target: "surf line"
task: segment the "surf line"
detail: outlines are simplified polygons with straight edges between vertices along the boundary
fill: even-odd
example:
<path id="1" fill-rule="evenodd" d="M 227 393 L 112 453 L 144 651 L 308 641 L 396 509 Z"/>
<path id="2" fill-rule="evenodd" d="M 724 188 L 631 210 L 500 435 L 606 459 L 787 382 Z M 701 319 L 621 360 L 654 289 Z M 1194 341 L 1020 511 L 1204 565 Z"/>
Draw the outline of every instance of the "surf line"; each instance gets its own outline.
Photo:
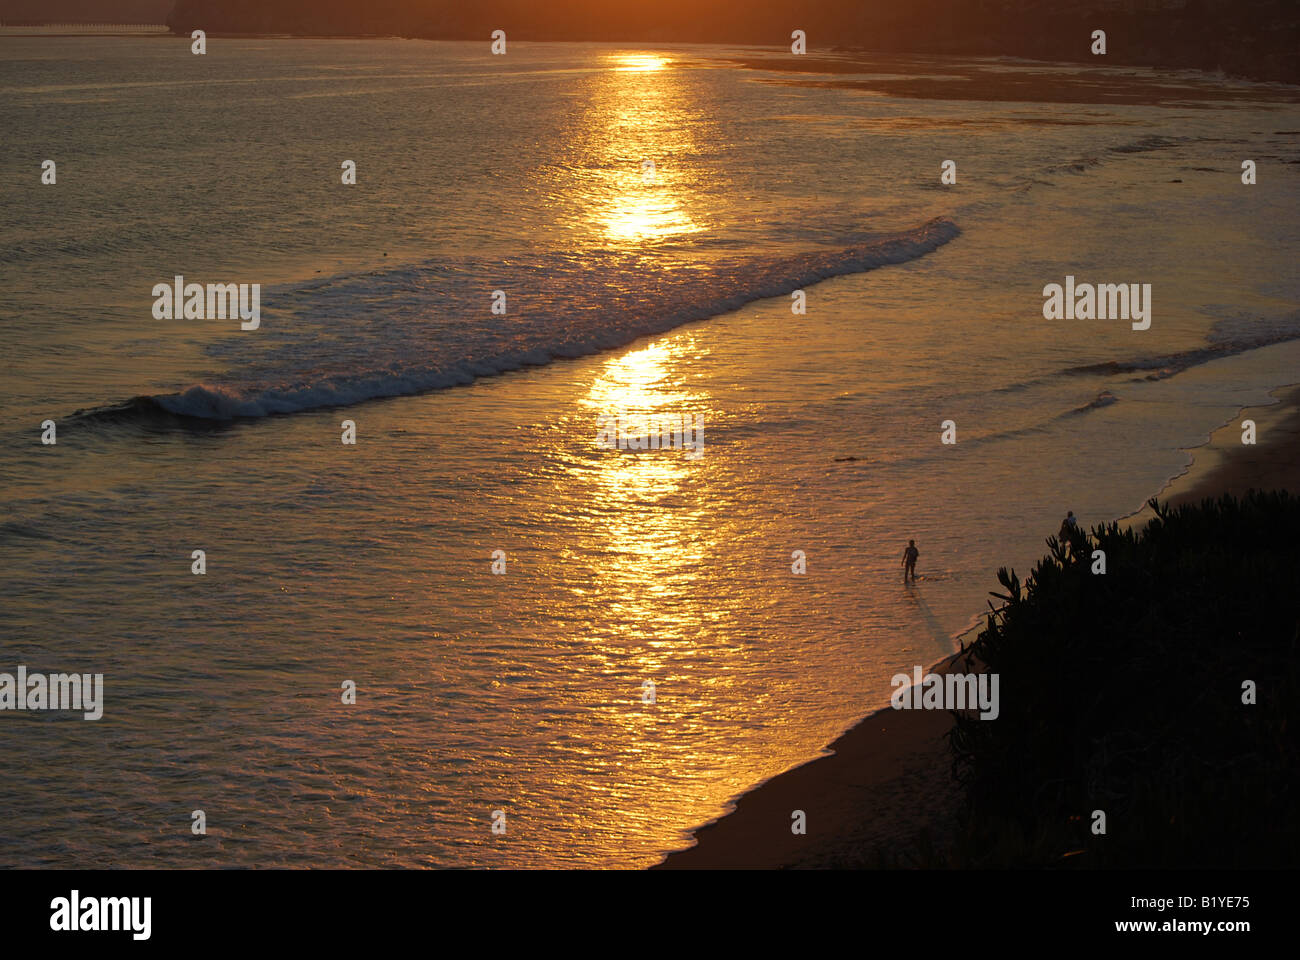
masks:
<path id="1" fill-rule="evenodd" d="M 1042 310 L 1044 319 L 1052 320 L 1067 319 L 1116 319 L 1131 320 L 1133 330 L 1147 330 L 1151 322 L 1151 284 L 1075 284 L 1074 275 L 1066 275 L 1064 284 L 1050 283 L 1044 286 L 1042 293 L 1045 299 Z"/>

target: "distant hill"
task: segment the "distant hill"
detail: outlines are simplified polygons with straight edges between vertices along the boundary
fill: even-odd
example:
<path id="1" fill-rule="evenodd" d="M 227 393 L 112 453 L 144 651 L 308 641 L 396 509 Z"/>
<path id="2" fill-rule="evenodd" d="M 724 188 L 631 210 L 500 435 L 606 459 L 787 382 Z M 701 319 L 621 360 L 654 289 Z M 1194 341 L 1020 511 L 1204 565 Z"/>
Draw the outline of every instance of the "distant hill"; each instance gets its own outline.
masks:
<path id="1" fill-rule="evenodd" d="M 487 40 L 493 29 L 504 29 L 510 39 L 639 42 L 703 42 L 786 45 L 794 28 L 806 30 L 810 49 L 855 48 L 901 53 L 1005 55 L 1037 59 L 1220 70 L 1249 78 L 1300 82 L 1300 4 L 1295 0 L 745 0 L 649 0 L 637 3 L 595 0 L 367 0 L 177 0 L 168 25 L 179 34 L 199 27 L 211 33 L 280 33 L 329 36 L 396 35 L 419 38 Z M 1089 54 L 1090 34 L 1096 28 L 1107 32 L 1108 54 L 1104 60 Z"/>
<path id="2" fill-rule="evenodd" d="M 163 24 L 174 6 L 175 0 L 0 0 L 0 21 L 7 22 L 15 21 L 53 23 L 75 23 L 79 22 L 145 24 Z"/>

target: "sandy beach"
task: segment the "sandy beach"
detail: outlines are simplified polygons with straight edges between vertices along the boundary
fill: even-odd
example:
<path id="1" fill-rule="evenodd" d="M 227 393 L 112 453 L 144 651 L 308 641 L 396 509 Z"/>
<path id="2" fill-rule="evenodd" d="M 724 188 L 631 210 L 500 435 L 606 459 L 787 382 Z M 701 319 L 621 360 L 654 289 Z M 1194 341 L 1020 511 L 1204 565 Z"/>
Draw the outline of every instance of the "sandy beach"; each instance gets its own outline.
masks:
<path id="1" fill-rule="evenodd" d="M 733 812 L 695 832 L 696 845 L 670 855 L 654 869 L 794 869 L 944 866 L 946 849 L 951 843 L 961 793 L 951 776 L 951 761 L 946 736 L 952 725 L 950 714 L 940 711 L 896 711 L 888 707 L 871 714 L 826 747 L 829 753 L 769 780 L 738 799 Z M 1239 496 L 1251 489 L 1300 489 L 1300 386 L 1292 385 L 1272 391 L 1278 403 L 1248 408 L 1211 434 L 1208 443 L 1191 451 L 1192 465 L 1157 494 L 1174 506 L 1229 494 Z M 969 671 L 967 653 L 957 653 L 932 666 L 931 672 Z M 795 836 L 790 827 L 795 809 L 806 813 L 807 834 Z M 1242 444 L 1243 420 L 1255 422 L 1256 444 Z M 1151 511 L 1144 507 L 1129 522 L 1144 525 Z"/>
<path id="2" fill-rule="evenodd" d="M 741 797 L 732 813 L 696 832 L 697 846 L 671 854 L 658 868 L 705 869 L 839 868 L 911 866 L 899 852 L 932 847 L 939 850 L 951 842 L 954 816 L 960 797 L 951 777 L 946 735 L 952 724 L 949 713 L 941 711 L 896 711 L 888 707 L 871 714 L 827 747 L 830 753 L 780 775 Z M 966 672 L 966 653 L 956 653 L 930 668 L 932 673 Z M 790 827 L 795 809 L 807 814 L 807 834 L 795 836 Z"/>
<path id="3" fill-rule="evenodd" d="M 1158 497 L 1177 505 L 1227 493 L 1239 496 L 1251 488 L 1260 489 L 1280 488 L 1295 491 L 1300 484 L 1300 387 L 1293 385 L 1273 392 L 1278 400 L 1278 404 L 1247 409 L 1230 423 L 1215 431 L 1207 445 L 1194 451 L 1195 461 L 1187 474 L 1174 480 Z M 1257 444 L 1243 445 L 1241 422 L 1246 419 L 1254 419 L 1257 432 Z"/>

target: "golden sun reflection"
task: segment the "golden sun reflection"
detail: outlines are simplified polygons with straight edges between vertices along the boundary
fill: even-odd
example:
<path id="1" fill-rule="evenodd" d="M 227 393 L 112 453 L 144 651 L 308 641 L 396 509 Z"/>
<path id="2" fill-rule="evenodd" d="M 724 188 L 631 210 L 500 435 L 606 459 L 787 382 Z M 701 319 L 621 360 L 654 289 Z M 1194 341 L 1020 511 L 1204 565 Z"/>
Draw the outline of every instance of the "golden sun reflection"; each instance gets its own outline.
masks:
<path id="1" fill-rule="evenodd" d="M 646 347 L 642 350 L 633 350 L 606 363 L 602 372 L 591 386 L 587 399 L 596 406 L 624 410 L 631 408 L 659 407 L 687 398 L 688 394 L 677 392 L 667 392 L 664 388 L 668 381 L 668 364 L 679 351 L 672 350 L 672 341 L 663 341 Z"/>
<path id="2" fill-rule="evenodd" d="M 685 360 L 688 351 L 677 341 L 685 338 L 672 338 L 609 360 L 590 388 L 586 401 L 589 406 L 613 413 L 629 412 L 641 414 L 664 413 L 694 399 L 690 393 L 675 386 L 671 382 L 670 369 L 674 361 Z"/>
<path id="3" fill-rule="evenodd" d="M 616 64 L 615 70 L 626 72 L 645 72 L 662 70 L 666 68 L 670 62 L 667 58 L 652 54 L 620 54 L 611 56 L 611 61 Z"/>
<path id="4" fill-rule="evenodd" d="M 610 68 L 603 76 L 592 106 L 595 183 L 590 195 L 589 221 L 603 240 L 622 246 L 640 246 L 648 242 L 666 241 L 705 229 L 687 212 L 698 203 L 699 186 L 685 158 L 697 152 L 692 131 L 696 128 L 698 111 L 675 70 L 667 70 L 672 60 L 653 53 L 611 54 L 604 59 Z"/>
<path id="5" fill-rule="evenodd" d="M 656 196 L 633 190 L 611 201 L 601 215 L 606 236 L 616 241 L 639 241 L 668 238 L 677 235 L 697 232 L 701 229 L 684 212 L 674 198 L 662 195 Z"/>
<path id="6" fill-rule="evenodd" d="M 632 610 L 654 604 L 664 592 L 673 590 L 674 569 L 692 563 L 695 551 L 683 552 L 679 524 L 698 507 L 676 496 L 684 493 L 692 472 L 701 469 L 701 459 L 691 459 L 681 448 L 637 451 L 622 450 L 599 457 L 596 471 L 583 470 L 584 481 L 596 485 L 592 496 L 613 514 L 608 521 L 611 561 L 608 578 L 623 585 L 618 601 Z M 597 416 L 628 417 L 648 425 L 681 423 L 684 417 L 703 416 L 707 398 L 686 388 L 675 375 L 695 353 L 692 337 L 683 334 L 607 361 L 582 403 Z"/>
<path id="7" fill-rule="evenodd" d="M 704 599 L 733 532 L 708 493 L 716 482 L 707 452 L 695 460 L 683 449 L 614 450 L 601 445 L 572 458 L 564 483 L 583 491 L 595 536 L 596 562 L 588 564 L 589 578 L 582 582 L 584 604 L 599 597 L 598 620 L 593 622 L 587 653 L 605 676 L 631 679 L 644 694 L 646 680 L 690 688 L 684 673 L 701 644 L 714 642 L 716 614 Z M 580 400 L 584 420 L 630 415 L 636 428 L 699 418 L 706 426 L 712 400 L 688 371 L 699 370 L 702 348 L 690 331 L 678 331 L 641 348 L 607 357 L 595 372 Z M 613 709 L 604 714 L 615 729 L 647 757 L 669 762 L 682 754 L 665 753 L 658 732 L 660 724 L 692 732 L 698 722 L 693 695 L 665 699 L 644 710 Z M 700 795 L 725 799 L 736 791 L 736 784 L 692 777 Z M 663 816 L 658 809 L 645 807 L 642 814 L 648 818 Z"/>

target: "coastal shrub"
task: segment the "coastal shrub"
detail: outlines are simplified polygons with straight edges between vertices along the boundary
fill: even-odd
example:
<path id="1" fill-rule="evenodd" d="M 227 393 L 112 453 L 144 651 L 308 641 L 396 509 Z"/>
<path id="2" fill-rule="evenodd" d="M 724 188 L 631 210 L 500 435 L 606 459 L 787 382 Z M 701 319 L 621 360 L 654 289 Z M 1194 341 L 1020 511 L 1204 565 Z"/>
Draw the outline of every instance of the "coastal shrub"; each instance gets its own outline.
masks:
<path id="1" fill-rule="evenodd" d="M 956 775 L 965 795 L 954 863 L 965 866 L 1160 867 L 1294 866 L 1300 859 L 1297 823 L 1298 647 L 1300 632 L 1300 500 L 1283 492 L 1253 492 L 1240 501 L 1228 496 L 1174 509 L 1150 501 L 1155 517 L 1140 531 L 1109 524 L 1048 541 L 1049 552 L 1023 584 L 1013 571 L 998 570 L 1002 591 L 973 647 L 976 658 L 999 676 L 1000 716 L 990 722 L 959 714 L 949 735 Z M 1106 573 L 1093 573 L 1093 550 L 1105 551 Z M 1246 680 L 1256 684 L 1256 704 L 1242 703 Z M 1094 833 L 1094 810 L 1105 813 L 1105 834 Z"/>

